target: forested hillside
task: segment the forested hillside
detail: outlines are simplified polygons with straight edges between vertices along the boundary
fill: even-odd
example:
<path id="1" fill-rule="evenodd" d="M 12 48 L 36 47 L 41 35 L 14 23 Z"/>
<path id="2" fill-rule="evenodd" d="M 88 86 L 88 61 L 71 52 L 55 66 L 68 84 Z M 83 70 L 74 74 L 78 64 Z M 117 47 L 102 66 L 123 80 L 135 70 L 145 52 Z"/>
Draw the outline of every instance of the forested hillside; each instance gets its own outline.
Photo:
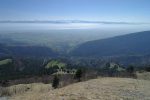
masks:
<path id="1" fill-rule="evenodd" d="M 126 35 L 119 36 L 111 38 L 99 40 L 92 41 L 84 43 L 75 48 L 71 53 L 74 56 L 82 56 L 86 57 L 93 56 L 93 57 L 95 56 L 99 57 L 106 56 L 123 56 L 140 55 L 145 55 L 150 54 L 149 52 L 150 50 L 150 44 L 149 46 L 150 40 L 150 31 L 146 31 L 142 32 L 139 32 Z"/>

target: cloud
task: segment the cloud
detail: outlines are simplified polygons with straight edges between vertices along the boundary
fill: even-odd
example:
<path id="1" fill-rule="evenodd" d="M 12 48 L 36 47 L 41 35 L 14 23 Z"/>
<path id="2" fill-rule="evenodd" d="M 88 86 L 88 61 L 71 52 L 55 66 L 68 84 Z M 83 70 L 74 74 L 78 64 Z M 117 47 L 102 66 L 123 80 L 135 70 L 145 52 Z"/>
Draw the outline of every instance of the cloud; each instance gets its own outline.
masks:
<path id="1" fill-rule="evenodd" d="M 26 21 L 14 21 L 8 20 L 6 21 L 0 21 L 0 23 L 44 23 L 42 24 L 46 23 L 49 24 L 47 23 L 52 24 L 73 24 L 73 23 L 77 24 L 81 23 L 79 24 L 113 24 L 128 25 L 137 25 L 150 24 L 150 23 L 138 22 L 118 22 L 104 21 L 93 21 L 79 20 L 56 20 L 52 21 L 48 20 L 42 20 L 44 21 L 40 20 L 32 20 L 28 21 L 30 20 Z"/>

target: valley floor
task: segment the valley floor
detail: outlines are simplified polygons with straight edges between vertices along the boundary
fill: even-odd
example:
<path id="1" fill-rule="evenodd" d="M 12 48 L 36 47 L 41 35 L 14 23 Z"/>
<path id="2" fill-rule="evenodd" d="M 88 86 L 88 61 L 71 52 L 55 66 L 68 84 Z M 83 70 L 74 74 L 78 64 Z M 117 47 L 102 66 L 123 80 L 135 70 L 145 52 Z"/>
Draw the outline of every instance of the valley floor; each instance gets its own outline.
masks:
<path id="1" fill-rule="evenodd" d="M 47 92 L 43 92 L 37 91 L 39 92 L 33 91 L 34 92 L 30 91 L 25 93 L 21 95 L 16 95 L 11 97 L 10 100 L 150 100 L 150 81 L 148 80 L 141 80 L 126 78 L 100 78 L 96 79 L 93 79 L 85 82 L 81 82 L 70 85 L 62 88 L 56 89 L 55 90 L 51 89 Z"/>

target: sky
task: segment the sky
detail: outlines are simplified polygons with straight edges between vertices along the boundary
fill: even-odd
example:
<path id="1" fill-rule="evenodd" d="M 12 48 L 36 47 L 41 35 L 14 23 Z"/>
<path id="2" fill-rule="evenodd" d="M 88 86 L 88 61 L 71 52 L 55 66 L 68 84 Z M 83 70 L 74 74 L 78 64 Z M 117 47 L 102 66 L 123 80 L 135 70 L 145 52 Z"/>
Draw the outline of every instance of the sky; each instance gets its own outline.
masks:
<path id="1" fill-rule="evenodd" d="M 150 12 L 149 14 L 150 8 L 150 0 L 0 0 L 0 21 L 9 20 L 78 20 L 97 21 L 101 21 L 120 22 L 139 22 L 150 23 Z"/>

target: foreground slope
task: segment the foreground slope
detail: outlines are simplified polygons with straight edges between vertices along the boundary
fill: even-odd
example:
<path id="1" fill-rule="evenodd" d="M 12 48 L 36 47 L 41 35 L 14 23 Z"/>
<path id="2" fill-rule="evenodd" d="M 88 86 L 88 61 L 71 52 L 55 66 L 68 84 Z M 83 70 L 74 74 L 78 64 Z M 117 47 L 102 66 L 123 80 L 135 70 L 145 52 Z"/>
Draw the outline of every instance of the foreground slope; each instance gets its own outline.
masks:
<path id="1" fill-rule="evenodd" d="M 95 79 L 84 82 L 76 83 L 59 89 L 51 90 L 48 92 L 28 92 L 22 95 L 17 95 L 10 98 L 12 100 L 150 100 L 150 81 L 146 80 L 139 80 L 127 78 L 98 78 L 100 79 Z"/>
<path id="2" fill-rule="evenodd" d="M 111 38 L 99 40 L 87 42 L 83 44 L 82 44 L 72 51 L 71 54 L 75 56 L 111 56 L 134 55 L 145 55 L 150 54 L 150 44 L 149 46 L 150 40 L 150 31 L 143 31 L 145 32 L 140 32 L 124 35 Z"/>

